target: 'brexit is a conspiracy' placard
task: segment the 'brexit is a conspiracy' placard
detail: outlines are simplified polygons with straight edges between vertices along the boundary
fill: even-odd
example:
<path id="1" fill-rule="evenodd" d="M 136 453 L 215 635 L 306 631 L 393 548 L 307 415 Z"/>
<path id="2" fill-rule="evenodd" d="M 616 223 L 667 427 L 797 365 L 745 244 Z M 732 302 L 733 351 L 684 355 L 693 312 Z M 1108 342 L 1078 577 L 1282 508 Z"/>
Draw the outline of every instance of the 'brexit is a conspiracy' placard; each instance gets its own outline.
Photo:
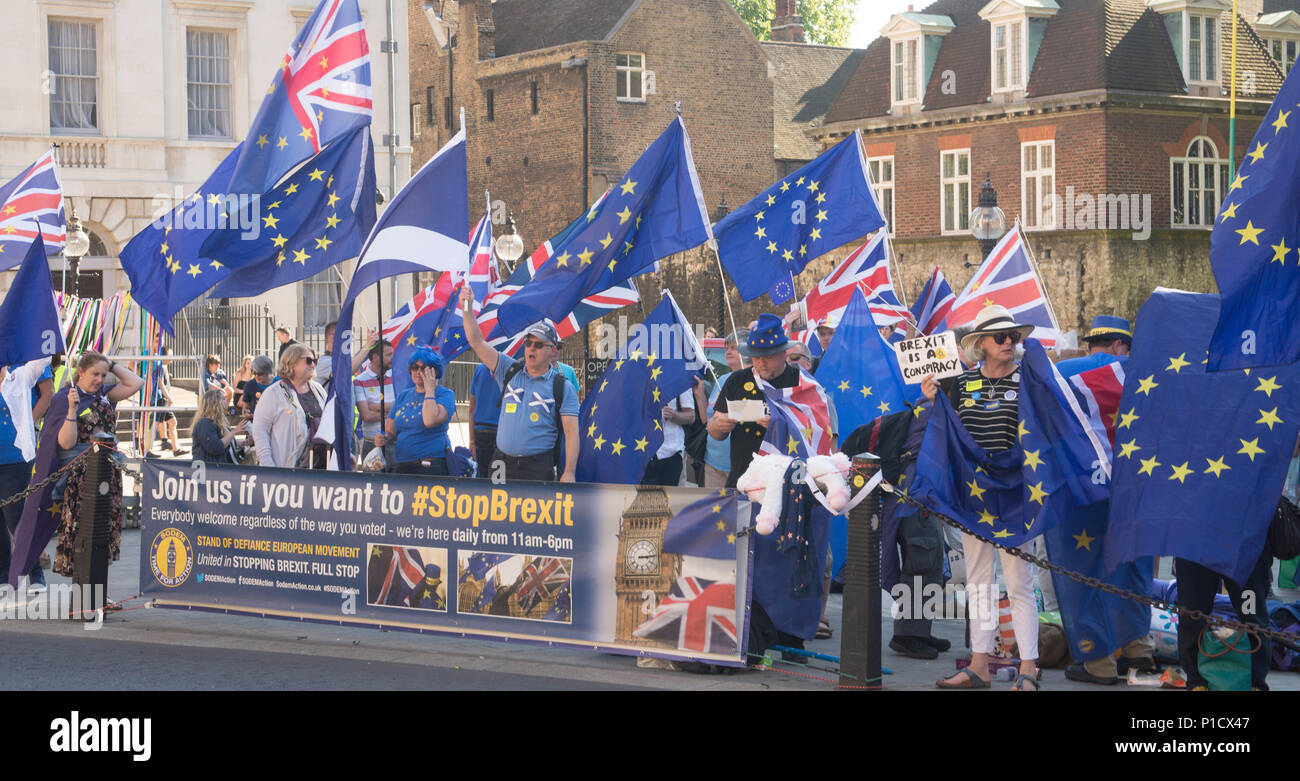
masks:
<path id="1" fill-rule="evenodd" d="M 749 505 L 731 491 L 593 484 L 509 483 L 397 475 L 252 468 L 146 461 L 143 468 L 141 591 L 161 607 L 204 608 L 276 617 L 522 640 L 727 664 L 743 663 L 749 589 L 750 545 L 737 518 L 749 519 Z"/>
<path id="2" fill-rule="evenodd" d="M 957 342 L 952 331 L 944 331 L 936 334 L 903 340 L 894 344 L 904 381 L 910 384 L 918 384 L 925 375 L 933 374 L 937 380 L 955 376 L 964 372 L 959 358 Z"/>

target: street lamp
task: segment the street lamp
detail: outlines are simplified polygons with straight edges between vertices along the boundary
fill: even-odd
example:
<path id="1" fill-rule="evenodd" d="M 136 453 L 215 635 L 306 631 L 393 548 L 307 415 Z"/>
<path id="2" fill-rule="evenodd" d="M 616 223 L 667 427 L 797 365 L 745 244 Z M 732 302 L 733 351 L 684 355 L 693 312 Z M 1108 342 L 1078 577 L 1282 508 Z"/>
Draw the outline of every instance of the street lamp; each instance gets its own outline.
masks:
<path id="1" fill-rule="evenodd" d="M 986 181 L 981 188 L 977 205 L 971 212 L 969 218 L 970 229 L 980 248 L 980 260 L 985 259 L 1006 231 L 1006 215 L 997 205 L 997 194 L 991 183 L 990 175 L 986 173 Z"/>
<path id="2" fill-rule="evenodd" d="M 90 246 L 90 240 L 84 229 L 73 205 L 72 214 L 66 237 L 64 253 L 73 277 L 73 287 L 72 292 L 74 296 L 79 296 L 79 260 L 88 253 Z"/>
<path id="3" fill-rule="evenodd" d="M 725 315 L 727 306 L 726 303 L 726 297 L 725 280 L 719 271 L 718 324 L 718 333 L 724 336 L 728 334 Z M 720 203 L 716 208 L 714 216 L 714 223 L 719 222 L 729 214 L 730 210 L 725 198 L 725 193 Z"/>
<path id="4" fill-rule="evenodd" d="M 523 255 L 524 245 L 521 235 L 517 234 L 513 213 L 509 212 L 507 220 L 506 231 L 495 239 L 495 250 L 497 257 L 505 263 L 507 267 L 505 276 L 509 277 L 513 272 L 515 262 Z"/>

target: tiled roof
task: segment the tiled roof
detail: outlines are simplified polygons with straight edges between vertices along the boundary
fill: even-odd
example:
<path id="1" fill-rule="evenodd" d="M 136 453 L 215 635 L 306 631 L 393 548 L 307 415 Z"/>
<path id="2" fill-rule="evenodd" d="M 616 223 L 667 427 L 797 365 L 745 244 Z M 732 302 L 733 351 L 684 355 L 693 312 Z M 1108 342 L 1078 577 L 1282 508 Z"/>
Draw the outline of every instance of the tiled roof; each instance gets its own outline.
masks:
<path id="1" fill-rule="evenodd" d="M 493 4 L 493 18 L 496 29 L 494 44 L 496 56 L 500 57 L 584 40 L 603 40 L 638 0 L 497 0 Z"/>
<path id="2" fill-rule="evenodd" d="M 759 44 L 774 67 L 774 155 L 776 159 L 795 160 L 811 160 L 822 151 L 821 145 L 804 135 L 803 130 L 822 118 L 830 104 L 842 89 L 864 54 L 864 50 L 807 44 L 776 42 L 763 42 Z"/>

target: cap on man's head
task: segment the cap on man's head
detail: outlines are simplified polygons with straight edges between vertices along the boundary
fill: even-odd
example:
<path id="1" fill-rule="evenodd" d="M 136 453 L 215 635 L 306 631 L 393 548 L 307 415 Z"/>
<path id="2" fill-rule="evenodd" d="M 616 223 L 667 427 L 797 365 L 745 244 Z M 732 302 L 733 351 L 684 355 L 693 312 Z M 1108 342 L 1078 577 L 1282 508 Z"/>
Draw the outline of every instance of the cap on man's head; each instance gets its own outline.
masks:
<path id="1" fill-rule="evenodd" d="M 526 335 L 534 336 L 555 346 L 559 346 L 560 341 L 556 329 L 550 324 L 544 321 L 540 321 L 530 326 L 526 331 Z"/>
<path id="2" fill-rule="evenodd" d="M 838 325 L 833 314 L 827 314 L 815 322 L 815 329 L 826 328 L 833 331 Z"/>
<path id="3" fill-rule="evenodd" d="M 1110 342 L 1119 339 L 1131 347 L 1132 337 L 1129 321 L 1124 318 L 1112 315 L 1098 315 L 1093 318 L 1091 330 L 1082 339 L 1090 343 L 1096 341 Z"/>

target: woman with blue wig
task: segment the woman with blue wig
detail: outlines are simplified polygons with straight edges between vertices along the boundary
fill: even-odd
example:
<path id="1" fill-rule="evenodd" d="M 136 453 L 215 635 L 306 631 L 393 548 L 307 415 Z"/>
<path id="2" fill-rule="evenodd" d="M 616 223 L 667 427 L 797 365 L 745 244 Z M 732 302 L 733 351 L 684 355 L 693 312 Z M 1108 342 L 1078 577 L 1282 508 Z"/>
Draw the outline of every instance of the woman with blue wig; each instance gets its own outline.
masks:
<path id="1" fill-rule="evenodd" d="M 443 372 L 443 361 L 438 353 L 427 347 L 422 347 L 411 354 L 408 367 L 414 387 L 408 388 L 398 395 L 385 421 L 385 434 L 376 436 L 376 446 L 383 447 L 390 438 L 395 441 L 395 464 L 392 471 L 399 473 L 429 475 L 447 475 L 448 427 L 455 410 L 455 397 L 451 389 L 439 385 Z"/>

